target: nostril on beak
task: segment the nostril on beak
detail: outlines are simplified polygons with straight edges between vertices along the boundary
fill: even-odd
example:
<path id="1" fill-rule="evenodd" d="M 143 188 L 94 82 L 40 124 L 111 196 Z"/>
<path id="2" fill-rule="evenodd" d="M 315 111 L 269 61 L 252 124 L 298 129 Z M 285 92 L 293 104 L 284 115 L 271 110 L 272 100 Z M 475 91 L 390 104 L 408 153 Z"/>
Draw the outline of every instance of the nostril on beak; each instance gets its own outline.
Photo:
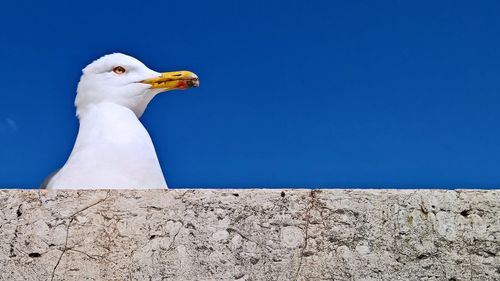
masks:
<path id="1" fill-rule="evenodd" d="M 174 76 L 178 77 L 182 75 L 183 74 L 179 73 L 177 74 L 171 75 Z"/>

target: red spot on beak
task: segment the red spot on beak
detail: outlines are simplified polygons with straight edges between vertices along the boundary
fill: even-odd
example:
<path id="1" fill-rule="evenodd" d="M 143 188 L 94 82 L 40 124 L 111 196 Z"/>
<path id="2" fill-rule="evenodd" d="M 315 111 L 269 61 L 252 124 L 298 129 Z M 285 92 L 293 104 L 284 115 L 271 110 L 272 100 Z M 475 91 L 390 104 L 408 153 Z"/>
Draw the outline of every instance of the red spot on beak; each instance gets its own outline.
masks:
<path id="1" fill-rule="evenodd" d="M 187 82 L 183 80 L 182 80 L 178 82 L 177 87 L 183 89 L 188 87 Z"/>

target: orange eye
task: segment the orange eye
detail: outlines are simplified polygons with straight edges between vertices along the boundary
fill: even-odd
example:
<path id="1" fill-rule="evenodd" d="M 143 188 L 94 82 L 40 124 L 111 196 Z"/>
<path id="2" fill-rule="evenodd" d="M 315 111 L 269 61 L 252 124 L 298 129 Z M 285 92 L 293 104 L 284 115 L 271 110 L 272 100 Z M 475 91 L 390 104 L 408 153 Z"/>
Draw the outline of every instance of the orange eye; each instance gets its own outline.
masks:
<path id="1" fill-rule="evenodd" d="M 125 73 L 126 71 L 126 69 L 125 68 L 121 66 L 118 66 L 113 68 L 113 72 L 120 75 Z"/>

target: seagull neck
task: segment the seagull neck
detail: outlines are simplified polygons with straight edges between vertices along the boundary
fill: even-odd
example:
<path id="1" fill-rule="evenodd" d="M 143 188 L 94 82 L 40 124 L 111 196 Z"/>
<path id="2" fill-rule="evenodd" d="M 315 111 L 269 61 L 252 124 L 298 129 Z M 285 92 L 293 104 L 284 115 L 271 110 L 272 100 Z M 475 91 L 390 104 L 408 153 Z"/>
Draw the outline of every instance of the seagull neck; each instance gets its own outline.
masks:
<path id="1" fill-rule="evenodd" d="M 79 133 L 79 138 L 82 137 L 93 140 L 98 141 L 104 138 L 108 139 L 125 138 L 129 138 L 131 134 L 147 135 L 146 131 L 133 111 L 123 106 L 111 103 L 98 103 L 100 104 L 91 105 L 79 115 L 80 124 Z"/>
<path id="2" fill-rule="evenodd" d="M 82 110 L 78 116 L 80 120 L 88 118 L 89 116 L 98 115 L 127 115 L 132 114 L 136 118 L 137 118 L 132 110 L 122 105 L 114 103 L 108 102 L 100 102 L 100 103 L 88 105 L 84 110 Z"/>

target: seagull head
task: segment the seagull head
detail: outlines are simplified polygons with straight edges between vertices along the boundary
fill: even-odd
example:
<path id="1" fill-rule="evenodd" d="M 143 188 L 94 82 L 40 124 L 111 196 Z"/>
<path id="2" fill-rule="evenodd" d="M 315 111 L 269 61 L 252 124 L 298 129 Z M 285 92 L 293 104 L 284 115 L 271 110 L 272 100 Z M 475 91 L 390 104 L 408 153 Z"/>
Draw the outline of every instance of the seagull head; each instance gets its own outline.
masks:
<path id="1" fill-rule="evenodd" d="M 83 73 L 80 79 L 77 90 L 77 96 L 75 100 L 75 105 L 77 109 L 77 116 L 80 116 L 89 108 L 100 103 L 113 103 L 130 109 L 139 117 L 141 116 L 148 104 L 156 94 L 163 92 L 179 89 L 185 89 L 199 86 L 199 81 L 197 75 L 189 71 L 177 71 L 160 73 L 150 69 L 137 59 L 120 53 L 113 53 L 115 54 L 106 55 L 96 60 L 83 69 Z"/>

